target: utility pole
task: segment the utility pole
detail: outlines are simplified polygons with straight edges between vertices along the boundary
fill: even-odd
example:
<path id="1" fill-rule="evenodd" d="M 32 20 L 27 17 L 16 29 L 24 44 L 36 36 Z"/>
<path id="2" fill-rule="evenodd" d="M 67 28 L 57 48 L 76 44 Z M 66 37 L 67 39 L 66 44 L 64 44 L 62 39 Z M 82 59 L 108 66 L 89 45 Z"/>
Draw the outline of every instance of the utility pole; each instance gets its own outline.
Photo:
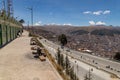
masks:
<path id="1" fill-rule="evenodd" d="M 33 7 L 31 7 L 31 16 L 32 28 L 33 26 Z"/>
<path id="2" fill-rule="evenodd" d="M 33 27 L 33 7 L 29 8 L 26 8 L 31 11 L 31 27 Z"/>

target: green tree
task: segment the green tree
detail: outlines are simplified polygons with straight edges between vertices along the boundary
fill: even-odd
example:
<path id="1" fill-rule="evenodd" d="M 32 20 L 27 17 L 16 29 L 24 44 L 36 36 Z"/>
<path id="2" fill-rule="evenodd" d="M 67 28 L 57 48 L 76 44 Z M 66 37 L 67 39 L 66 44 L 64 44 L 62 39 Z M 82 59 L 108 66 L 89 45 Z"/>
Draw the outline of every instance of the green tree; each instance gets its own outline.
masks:
<path id="1" fill-rule="evenodd" d="M 87 73 L 84 77 L 84 80 L 88 80 L 88 78 Z"/>
<path id="2" fill-rule="evenodd" d="M 57 62 L 63 69 L 65 68 L 64 55 L 62 54 L 61 53 L 58 47 L 57 56 L 56 54 Z"/>
<path id="3" fill-rule="evenodd" d="M 57 62 L 60 66 L 61 61 L 60 60 L 60 51 L 58 47 L 58 51 L 57 49 L 58 53 L 57 51 Z"/>
<path id="4" fill-rule="evenodd" d="M 70 62 L 68 58 L 68 56 L 66 56 L 65 61 L 66 74 L 70 75 L 69 74 L 70 66 Z"/>
<path id="5" fill-rule="evenodd" d="M 120 52 L 116 52 L 115 56 L 114 57 L 115 60 L 119 60 L 120 62 Z"/>
<path id="6" fill-rule="evenodd" d="M 74 67 L 72 67 L 69 71 L 69 75 L 72 80 L 74 80 Z"/>
<path id="7" fill-rule="evenodd" d="M 7 19 L 7 15 L 5 10 L 2 10 L 0 15 L 1 19 L 6 20 Z"/>
<path id="8" fill-rule="evenodd" d="M 67 44 L 67 38 L 65 34 L 62 34 L 58 36 L 58 42 L 59 40 L 62 45 L 63 46 Z"/>
<path id="9" fill-rule="evenodd" d="M 22 24 L 26 22 L 22 19 L 18 21 Z"/>
<path id="10" fill-rule="evenodd" d="M 65 66 L 64 59 L 64 55 L 62 53 L 60 56 L 60 61 L 61 63 L 60 64 L 64 70 Z"/>
<path id="11" fill-rule="evenodd" d="M 92 80 L 92 74 L 89 68 L 89 72 L 84 76 L 84 80 Z"/>
<path id="12" fill-rule="evenodd" d="M 69 73 L 69 77 L 70 75 L 71 80 L 79 80 L 79 79 L 74 71 L 74 67 L 70 68 Z"/>

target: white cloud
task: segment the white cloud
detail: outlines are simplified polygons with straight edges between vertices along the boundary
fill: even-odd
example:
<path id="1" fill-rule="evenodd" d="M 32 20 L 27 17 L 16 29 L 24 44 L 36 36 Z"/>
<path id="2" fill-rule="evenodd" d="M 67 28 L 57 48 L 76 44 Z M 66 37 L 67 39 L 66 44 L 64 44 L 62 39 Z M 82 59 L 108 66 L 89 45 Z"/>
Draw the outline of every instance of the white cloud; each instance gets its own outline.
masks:
<path id="1" fill-rule="evenodd" d="M 102 13 L 105 14 L 110 14 L 111 11 L 110 10 L 106 10 Z"/>
<path id="2" fill-rule="evenodd" d="M 59 25 L 61 24 L 53 23 L 49 23 L 47 24 L 45 25 Z"/>
<path id="3" fill-rule="evenodd" d="M 61 26 L 59 25 L 67 26 L 65 25 L 72 26 L 72 24 L 68 23 L 60 24 L 56 23 L 50 23 L 45 25 L 56 25 Z"/>
<path id="4" fill-rule="evenodd" d="M 106 25 L 106 23 L 101 21 L 96 22 L 94 21 L 89 21 L 89 24 L 92 25 Z"/>
<path id="5" fill-rule="evenodd" d="M 97 24 L 95 25 L 106 25 L 106 23 L 101 21 L 99 21 L 95 23 Z"/>
<path id="6" fill-rule="evenodd" d="M 95 25 L 96 23 L 93 21 L 89 21 L 90 26 L 91 25 Z"/>
<path id="7" fill-rule="evenodd" d="M 65 25 L 72 26 L 72 24 L 68 23 L 66 24 L 62 24 Z"/>
<path id="8" fill-rule="evenodd" d="M 40 21 L 37 22 L 33 25 L 37 26 L 40 26 L 42 22 Z"/>
<path id="9" fill-rule="evenodd" d="M 82 13 L 84 14 L 91 14 L 93 12 L 89 11 L 85 11 L 85 12 Z"/>
<path id="10" fill-rule="evenodd" d="M 104 12 L 102 11 L 96 11 L 92 13 L 95 15 L 100 15 Z"/>
<path id="11" fill-rule="evenodd" d="M 86 11 L 82 13 L 85 14 L 90 14 L 97 15 L 101 15 L 110 14 L 111 11 L 109 10 L 103 10 L 105 11 L 100 10 L 98 11 L 92 11 L 94 12 L 90 11 Z"/>

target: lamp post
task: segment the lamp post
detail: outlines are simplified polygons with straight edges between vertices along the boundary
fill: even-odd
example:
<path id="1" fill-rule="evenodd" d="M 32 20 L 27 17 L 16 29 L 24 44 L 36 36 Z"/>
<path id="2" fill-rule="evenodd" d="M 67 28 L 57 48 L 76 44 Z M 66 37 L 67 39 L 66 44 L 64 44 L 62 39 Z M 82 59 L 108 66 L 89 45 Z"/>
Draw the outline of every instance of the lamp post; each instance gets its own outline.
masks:
<path id="1" fill-rule="evenodd" d="M 76 70 L 76 74 L 78 77 L 78 65 L 77 61 L 75 61 L 76 67 L 77 68 Z"/>

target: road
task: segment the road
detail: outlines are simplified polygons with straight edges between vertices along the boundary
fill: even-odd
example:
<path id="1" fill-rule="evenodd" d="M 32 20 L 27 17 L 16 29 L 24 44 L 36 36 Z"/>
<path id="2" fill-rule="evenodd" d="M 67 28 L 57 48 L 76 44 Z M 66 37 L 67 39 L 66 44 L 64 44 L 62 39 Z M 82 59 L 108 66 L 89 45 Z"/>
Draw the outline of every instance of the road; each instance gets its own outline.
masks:
<path id="1" fill-rule="evenodd" d="M 69 49 L 67 48 L 61 49 L 59 45 L 55 44 L 52 42 L 45 39 L 41 39 L 40 42 L 44 44 L 43 45 L 47 48 L 50 53 L 52 53 L 52 57 L 53 55 L 55 58 L 56 51 L 58 47 L 59 47 L 62 52 L 62 53 L 66 54 L 71 57 L 74 57 L 75 61 L 78 61 L 76 62 L 80 64 L 73 63 L 75 62 L 74 61 L 72 58 L 72 60 L 70 59 L 72 64 L 75 66 L 77 66 L 78 64 L 79 71 L 77 69 L 79 77 L 80 77 L 82 80 L 84 76 L 88 71 L 89 69 L 93 68 L 95 70 L 92 72 L 94 79 L 95 80 L 112 80 L 111 76 L 110 78 L 111 74 L 106 72 L 104 72 L 106 71 L 108 71 L 115 74 L 119 76 L 120 74 L 119 72 L 116 72 L 120 70 L 120 63 L 114 62 L 106 59 L 91 55 L 87 54 L 72 50 L 69 51 L 71 52 L 65 51 Z M 110 68 L 106 68 L 106 66 L 107 66 L 110 65 Z M 118 80 L 120 79 L 115 79 Z M 84 67 L 83 65 L 84 63 Z M 104 70 L 106 70 L 104 71 L 102 71 Z"/>

